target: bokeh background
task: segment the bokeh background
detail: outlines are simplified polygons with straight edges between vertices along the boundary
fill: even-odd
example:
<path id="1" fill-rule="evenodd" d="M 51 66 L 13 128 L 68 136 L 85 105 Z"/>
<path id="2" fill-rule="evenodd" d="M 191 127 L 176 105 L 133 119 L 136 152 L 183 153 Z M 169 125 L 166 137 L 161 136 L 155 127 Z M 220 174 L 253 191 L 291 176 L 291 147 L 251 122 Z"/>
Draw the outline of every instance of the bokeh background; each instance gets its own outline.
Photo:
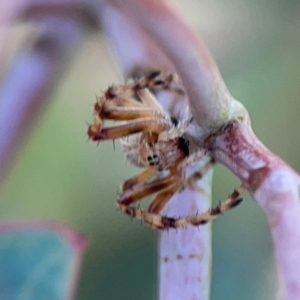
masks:
<path id="1" fill-rule="evenodd" d="M 95 95 L 100 93 L 110 84 L 123 82 L 119 71 L 103 36 L 96 33 L 88 38 L 54 93 L 44 114 L 34 126 L 26 144 L 20 151 L 9 180 L 1 191 L 0 220 L 23 219 L 55 219 L 63 221 L 90 238 L 91 244 L 85 255 L 76 300 L 91 299 L 113 300 L 118 299 L 156 299 L 157 281 L 157 232 L 150 230 L 136 221 L 132 222 L 116 209 L 115 201 L 119 186 L 122 181 L 138 171 L 126 162 L 117 143 L 115 151 L 112 142 L 106 142 L 99 145 L 87 141 L 86 122 L 91 122 Z M 247 107 L 251 116 L 254 130 L 265 145 L 293 166 L 296 170 L 300 171 L 299 147 L 300 143 L 300 5 L 299 0 L 290 1 L 268 0 L 263 1 L 229 0 L 202 1 L 197 0 L 173 1 L 183 16 L 204 39 L 214 56 L 231 93 Z M 276 292 L 271 238 L 263 213 L 246 194 L 244 204 L 216 220 L 213 225 L 213 263 L 212 300 L 233 300 L 274 299 Z M 217 166 L 214 174 L 213 197 L 215 203 L 228 195 L 233 188 L 239 186 L 239 181 L 222 166 Z M 18 32 L 14 30 L 2 62 L 8 62 L 16 48 Z"/>

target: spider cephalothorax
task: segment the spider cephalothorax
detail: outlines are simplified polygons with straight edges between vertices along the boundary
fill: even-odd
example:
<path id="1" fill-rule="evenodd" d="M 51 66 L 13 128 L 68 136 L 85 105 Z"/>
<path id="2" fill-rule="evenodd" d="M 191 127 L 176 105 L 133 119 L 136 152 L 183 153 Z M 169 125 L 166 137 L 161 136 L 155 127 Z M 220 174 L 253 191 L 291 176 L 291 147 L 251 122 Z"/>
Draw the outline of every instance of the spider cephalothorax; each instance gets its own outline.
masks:
<path id="1" fill-rule="evenodd" d="M 241 202 L 239 196 L 242 188 L 238 189 L 226 200 L 207 212 L 188 217 L 178 218 L 170 218 L 159 214 L 170 199 L 175 193 L 186 186 L 192 187 L 194 182 L 203 176 L 215 162 L 211 159 L 197 172 L 186 178 L 185 170 L 192 164 L 200 160 L 206 156 L 206 151 L 201 149 L 190 154 L 189 143 L 185 133 L 192 120 L 191 118 L 180 120 L 166 113 L 156 99 L 153 91 L 164 89 L 172 90 L 178 93 L 185 93 L 177 76 L 161 71 L 154 71 L 138 80 L 129 80 L 127 84 L 108 88 L 102 97 L 98 99 L 94 107 L 95 111 L 95 122 L 88 128 L 88 135 L 94 141 L 98 141 L 119 138 L 124 151 L 129 161 L 136 166 L 144 168 L 142 172 L 124 182 L 121 189 L 121 194 L 117 200 L 118 206 L 124 213 L 142 220 L 152 228 L 163 229 L 205 224 L 223 212 L 232 208 Z M 155 195 L 147 210 L 143 210 L 130 205 L 149 195 Z M 112 120 L 118 123 L 115 127 L 104 127 L 105 120 Z"/>

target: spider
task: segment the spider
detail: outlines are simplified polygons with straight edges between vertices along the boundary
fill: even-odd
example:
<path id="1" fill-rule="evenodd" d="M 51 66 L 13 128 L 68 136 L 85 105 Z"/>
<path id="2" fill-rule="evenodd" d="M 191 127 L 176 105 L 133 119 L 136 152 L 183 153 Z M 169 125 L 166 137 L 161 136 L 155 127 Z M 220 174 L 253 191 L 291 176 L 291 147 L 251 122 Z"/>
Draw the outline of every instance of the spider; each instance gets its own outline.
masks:
<path id="1" fill-rule="evenodd" d="M 243 189 L 242 186 L 233 192 L 227 199 L 205 213 L 197 214 L 188 217 L 174 218 L 159 214 L 174 194 L 187 186 L 193 188 L 193 183 L 204 176 L 214 163 L 214 159 L 209 159 L 207 163 L 197 172 L 186 178 L 185 172 L 186 168 L 206 157 L 208 152 L 203 149 L 190 153 L 189 142 L 184 134 L 192 119 L 179 120 L 167 114 L 156 99 L 153 91 L 162 90 L 172 90 L 178 93 L 184 93 L 178 76 L 162 71 L 153 71 L 138 80 L 129 80 L 126 85 L 114 86 L 108 88 L 102 97 L 98 99 L 94 107 L 95 119 L 94 123 L 88 127 L 88 137 L 94 141 L 119 139 L 128 160 L 135 166 L 145 168 L 141 173 L 125 181 L 121 187 L 121 193 L 117 200 L 117 204 L 122 212 L 134 218 L 140 219 L 150 227 L 157 229 L 165 229 L 190 226 L 196 226 L 208 223 L 218 215 L 238 205 L 242 200 L 239 196 Z M 155 195 L 147 209 L 143 210 L 131 205 L 150 195 Z M 118 123 L 115 127 L 104 127 L 105 120 L 112 120 Z"/>

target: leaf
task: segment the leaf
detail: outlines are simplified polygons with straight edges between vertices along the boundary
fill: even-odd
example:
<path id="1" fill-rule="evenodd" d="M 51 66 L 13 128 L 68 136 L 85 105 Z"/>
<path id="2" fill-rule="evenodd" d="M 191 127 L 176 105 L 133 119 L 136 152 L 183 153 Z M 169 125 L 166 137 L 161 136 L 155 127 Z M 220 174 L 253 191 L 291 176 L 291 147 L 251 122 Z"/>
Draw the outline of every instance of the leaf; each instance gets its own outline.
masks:
<path id="1" fill-rule="evenodd" d="M 61 223 L 50 221 L 43 221 L 39 222 L 22 222 L 0 223 L 0 299 L 3 300 L 53 300 L 72 299 L 83 252 L 87 245 L 87 241 L 85 237 L 77 233 Z"/>

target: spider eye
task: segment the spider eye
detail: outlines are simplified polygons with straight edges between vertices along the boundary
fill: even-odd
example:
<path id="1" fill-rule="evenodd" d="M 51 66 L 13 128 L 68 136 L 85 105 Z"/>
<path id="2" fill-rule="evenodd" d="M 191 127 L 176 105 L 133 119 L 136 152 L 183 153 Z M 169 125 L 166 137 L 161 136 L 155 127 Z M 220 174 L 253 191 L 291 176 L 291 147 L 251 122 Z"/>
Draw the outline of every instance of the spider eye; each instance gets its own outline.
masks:
<path id="1" fill-rule="evenodd" d="M 148 76 L 148 77 L 150 80 L 153 79 L 161 74 L 161 71 L 159 70 L 155 70 L 151 72 Z"/>
<path id="2" fill-rule="evenodd" d="M 176 128 L 179 122 L 178 119 L 172 116 L 172 117 L 170 118 L 172 123 Z"/>
<path id="3" fill-rule="evenodd" d="M 156 86 L 160 85 L 164 85 L 165 82 L 162 80 L 158 80 L 154 81 L 154 83 Z"/>
<path id="4" fill-rule="evenodd" d="M 159 159 L 158 155 L 154 154 L 152 155 L 154 156 L 148 156 L 147 159 L 149 163 L 149 165 L 154 166 L 154 165 L 158 165 L 159 163 Z"/>

